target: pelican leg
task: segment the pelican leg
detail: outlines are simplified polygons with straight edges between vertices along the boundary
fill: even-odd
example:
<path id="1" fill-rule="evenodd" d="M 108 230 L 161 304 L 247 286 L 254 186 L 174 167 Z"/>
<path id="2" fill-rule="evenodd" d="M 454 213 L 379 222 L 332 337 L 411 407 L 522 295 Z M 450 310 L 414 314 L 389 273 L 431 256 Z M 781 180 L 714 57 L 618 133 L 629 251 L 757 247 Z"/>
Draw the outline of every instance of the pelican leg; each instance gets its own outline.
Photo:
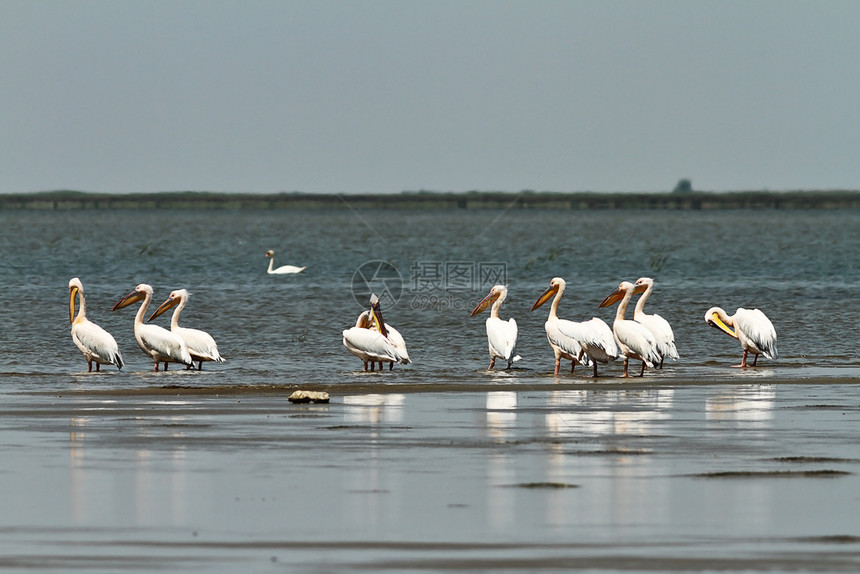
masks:
<path id="1" fill-rule="evenodd" d="M 597 365 L 597 361 L 595 359 L 593 362 L 593 377 L 596 378 L 598 377 Z"/>
<path id="2" fill-rule="evenodd" d="M 163 370 L 166 372 L 168 369 L 168 362 L 164 362 L 164 366 Z"/>
<path id="3" fill-rule="evenodd" d="M 383 363 L 381 360 L 379 363 L 379 370 L 382 371 L 383 369 Z"/>
<path id="4" fill-rule="evenodd" d="M 100 372 L 100 364 L 96 362 L 96 372 Z"/>
<path id="5" fill-rule="evenodd" d="M 646 365 L 644 361 L 642 362 L 642 366 L 639 377 L 643 377 Z"/>
<path id="6" fill-rule="evenodd" d="M 622 377 L 628 377 L 628 367 L 629 359 L 625 356 L 623 367 L 623 373 Z"/>
<path id="7" fill-rule="evenodd" d="M 734 365 L 734 367 L 743 368 L 744 368 L 748 367 L 747 362 L 748 351 L 744 350 L 743 352 L 742 359 L 741 363 L 738 365 Z"/>
<path id="8" fill-rule="evenodd" d="M 92 361 L 88 361 L 88 372 L 92 372 Z"/>
<path id="9" fill-rule="evenodd" d="M 392 361 L 393 362 L 389 362 L 389 369 L 390 371 L 393 370 L 393 366 L 394 362 Z"/>
<path id="10" fill-rule="evenodd" d="M 375 371 L 375 361 L 370 361 L 370 371 L 373 372 Z"/>
<path id="11" fill-rule="evenodd" d="M 576 360 L 571 360 L 571 374 L 575 373 L 574 372 L 575 367 L 576 363 Z"/>
<path id="12" fill-rule="evenodd" d="M 159 370 L 159 364 L 156 360 L 155 365 L 154 372 L 158 372 Z"/>
<path id="13" fill-rule="evenodd" d="M 365 372 L 368 371 L 368 363 L 367 361 L 363 361 L 363 369 Z"/>
<path id="14" fill-rule="evenodd" d="M 757 366 L 757 362 L 758 354 L 754 354 L 754 358 L 752 366 L 755 367 Z"/>
<path id="15" fill-rule="evenodd" d="M 555 375 L 557 376 L 559 374 L 560 364 L 560 358 L 557 358 L 556 360 L 554 374 Z"/>
<path id="16" fill-rule="evenodd" d="M 488 370 L 493 370 L 495 362 L 495 357 L 491 357 L 491 361 L 488 367 Z"/>

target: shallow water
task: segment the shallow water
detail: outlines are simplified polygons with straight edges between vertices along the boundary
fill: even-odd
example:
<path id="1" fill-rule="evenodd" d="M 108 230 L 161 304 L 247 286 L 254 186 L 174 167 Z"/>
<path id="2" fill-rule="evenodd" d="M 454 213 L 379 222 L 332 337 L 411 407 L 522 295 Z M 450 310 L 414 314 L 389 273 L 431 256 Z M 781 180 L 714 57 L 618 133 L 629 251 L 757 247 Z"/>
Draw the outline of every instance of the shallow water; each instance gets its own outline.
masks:
<path id="1" fill-rule="evenodd" d="M 860 365 L 854 354 L 859 214 L 852 212 L 346 212 L 334 214 L 315 212 L 8 212 L 0 214 L 0 312 L 5 326 L 0 335 L 0 509 L 0 567 L 11 570 L 309 571 L 648 570 L 856 571 L 860 562 L 858 416 L 860 412 Z M 682 359 L 640 379 L 621 380 L 619 364 L 606 367 L 596 382 L 585 371 L 552 377 L 553 358 L 542 331 L 547 309 L 528 310 L 556 274 L 569 282 L 560 313 L 567 318 L 613 317 L 597 305 L 621 280 L 653 275 L 658 285 L 648 307 L 672 322 Z M 182 321 L 214 334 L 227 363 L 155 374 L 131 335 L 133 309 L 110 312 L 110 307 L 140 282 L 152 283 L 159 303 L 171 289 L 185 287 L 194 293 Z M 389 289 L 385 317 L 406 336 L 413 365 L 366 374 L 341 345 L 340 331 L 355 322 L 366 287 L 356 271 L 378 260 L 398 269 L 370 283 L 373 290 Z M 778 328 L 780 359 L 744 371 L 728 368 L 740 358 L 738 343 L 704 324 L 703 313 L 711 305 L 761 307 Z M 68 336 L 67 283 L 75 275 L 85 283 L 90 317 L 115 335 L 127 366 L 91 374 Z M 511 371 L 489 373 L 483 318 L 467 315 L 497 277 L 511 290 L 501 315 L 519 321 L 521 362 Z M 263 253 L 275 248 L 277 264 L 309 265 L 302 276 L 267 276 Z M 331 404 L 292 405 L 285 398 L 298 387 L 329 391 Z"/>

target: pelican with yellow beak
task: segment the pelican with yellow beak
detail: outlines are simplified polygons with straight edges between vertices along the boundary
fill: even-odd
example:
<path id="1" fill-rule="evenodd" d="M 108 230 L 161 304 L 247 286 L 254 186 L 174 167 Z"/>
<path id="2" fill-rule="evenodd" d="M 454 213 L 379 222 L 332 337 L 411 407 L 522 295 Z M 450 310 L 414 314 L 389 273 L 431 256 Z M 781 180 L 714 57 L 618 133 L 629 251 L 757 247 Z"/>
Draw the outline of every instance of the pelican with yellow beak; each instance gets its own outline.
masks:
<path id="1" fill-rule="evenodd" d="M 86 313 L 86 304 L 83 285 L 79 278 L 75 277 L 68 282 L 69 294 L 69 307 L 71 327 L 71 336 L 74 343 L 83 354 L 88 365 L 88 372 L 92 372 L 94 362 L 98 373 L 101 364 L 115 364 L 120 370 L 124 363 L 116 342 L 112 335 L 96 324 L 88 320 Z M 76 317 L 75 308 L 76 296 L 80 302 Z"/>
<path id="2" fill-rule="evenodd" d="M 522 358 L 516 354 L 516 348 L 518 333 L 517 323 L 513 317 L 504 322 L 499 316 L 499 310 L 507 295 L 507 287 L 503 285 L 495 285 L 484 299 L 475 307 L 469 316 L 474 316 L 484 311 L 491 305 L 490 317 L 486 321 L 486 330 L 491 361 L 487 370 L 492 370 L 497 357 L 507 362 L 507 368 L 510 369 L 513 362 L 518 362 Z"/>
<path id="3" fill-rule="evenodd" d="M 139 284 L 131 293 L 120 300 L 113 307 L 114 311 L 121 309 L 139 301 L 143 301 L 134 319 L 134 334 L 140 348 L 154 360 L 156 373 L 159 368 L 159 363 L 164 363 L 164 370 L 167 371 L 169 362 L 175 362 L 187 365 L 193 365 L 187 346 L 182 338 L 159 326 L 144 323 L 143 320 L 147 309 L 151 301 L 153 293 L 152 287 L 147 284 Z"/>
<path id="4" fill-rule="evenodd" d="M 750 366 L 755 367 L 760 354 L 769 359 L 778 359 L 777 336 L 774 326 L 764 313 L 758 309 L 750 309 L 738 308 L 735 314 L 729 317 L 721 307 L 713 307 L 706 312 L 705 317 L 707 324 L 718 329 L 739 341 L 743 350 L 742 360 L 740 364 L 734 366 L 744 368 Z M 752 353 L 754 357 L 752 365 L 747 364 L 748 353 Z"/>
<path id="5" fill-rule="evenodd" d="M 616 290 L 604 299 L 598 307 L 605 307 L 619 302 L 613 326 L 615 338 L 624 357 L 623 377 L 628 377 L 628 369 L 629 359 L 642 360 L 642 367 L 639 377 L 643 376 L 646 365 L 650 368 L 654 368 L 659 363 L 661 358 L 657 349 L 656 341 L 652 333 L 643 325 L 635 321 L 624 319 L 626 310 L 635 288 L 631 282 L 623 281 Z"/>
<path id="6" fill-rule="evenodd" d="M 554 374 L 558 375 L 561 359 L 571 360 L 571 373 L 573 373 L 576 362 L 586 365 L 592 364 L 594 377 L 597 377 L 597 363 L 608 363 L 618 358 L 618 347 L 609 326 L 602 320 L 596 317 L 584 322 L 576 322 L 558 318 L 558 307 L 566 285 L 564 279 L 557 277 L 550 280 L 550 286 L 533 305 L 532 311 L 538 308 L 552 298 L 553 300 L 548 318 L 544 325 L 548 341 L 554 352 L 556 360 Z"/>
<path id="7" fill-rule="evenodd" d="M 371 309 L 360 314 L 354 327 L 343 331 L 343 343 L 348 351 L 362 360 L 364 369 L 374 371 L 376 362 L 380 363 L 380 371 L 384 362 L 388 362 L 392 369 L 395 362 L 402 364 L 411 364 L 403 337 L 394 328 L 387 325 L 383 319 L 378 298 L 374 293 L 370 299 Z"/>
<path id="8" fill-rule="evenodd" d="M 175 307 L 171 320 L 171 332 L 179 336 L 184 340 L 193 361 L 198 361 L 198 370 L 202 370 L 202 362 L 209 361 L 224 362 L 225 359 L 220 356 L 215 340 L 207 333 L 201 330 L 181 327 L 178 325 L 180 314 L 187 304 L 190 293 L 185 289 L 171 291 L 167 300 L 160 305 L 147 321 L 150 322 L 168 310 Z"/>

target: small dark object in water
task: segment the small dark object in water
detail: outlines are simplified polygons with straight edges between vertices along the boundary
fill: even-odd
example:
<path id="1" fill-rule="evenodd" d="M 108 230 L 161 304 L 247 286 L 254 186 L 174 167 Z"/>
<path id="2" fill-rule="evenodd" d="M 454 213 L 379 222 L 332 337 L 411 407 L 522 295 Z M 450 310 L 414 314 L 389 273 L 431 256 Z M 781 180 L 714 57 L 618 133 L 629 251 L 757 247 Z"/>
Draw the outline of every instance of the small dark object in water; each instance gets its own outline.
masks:
<path id="1" fill-rule="evenodd" d="M 513 486 L 520 488 L 539 489 L 555 489 L 578 488 L 580 487 L 578 485 L 558 482 L 533 482 L 529 483 L 519 483 Z"/>

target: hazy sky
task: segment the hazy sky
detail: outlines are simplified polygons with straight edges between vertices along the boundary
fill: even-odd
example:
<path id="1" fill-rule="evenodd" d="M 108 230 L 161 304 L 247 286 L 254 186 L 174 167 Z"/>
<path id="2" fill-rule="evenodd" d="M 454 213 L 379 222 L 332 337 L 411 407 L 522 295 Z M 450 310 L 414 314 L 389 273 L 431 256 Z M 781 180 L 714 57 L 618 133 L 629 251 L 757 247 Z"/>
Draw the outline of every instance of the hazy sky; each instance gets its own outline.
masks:
<path id="1" fill-rule="evenodd" d="M 76 1 L 0 0 L 0 193 L 65 188 L 105 192 L 191 190 L 231 191 L 388 192 L 425 189 L 444 191 L 482 190 L 625 191 L 667 190 L 685 176 L 700 190 L 832 188 L 860 188 L 860 2 L 720 1 L 403 1 Z"/>

